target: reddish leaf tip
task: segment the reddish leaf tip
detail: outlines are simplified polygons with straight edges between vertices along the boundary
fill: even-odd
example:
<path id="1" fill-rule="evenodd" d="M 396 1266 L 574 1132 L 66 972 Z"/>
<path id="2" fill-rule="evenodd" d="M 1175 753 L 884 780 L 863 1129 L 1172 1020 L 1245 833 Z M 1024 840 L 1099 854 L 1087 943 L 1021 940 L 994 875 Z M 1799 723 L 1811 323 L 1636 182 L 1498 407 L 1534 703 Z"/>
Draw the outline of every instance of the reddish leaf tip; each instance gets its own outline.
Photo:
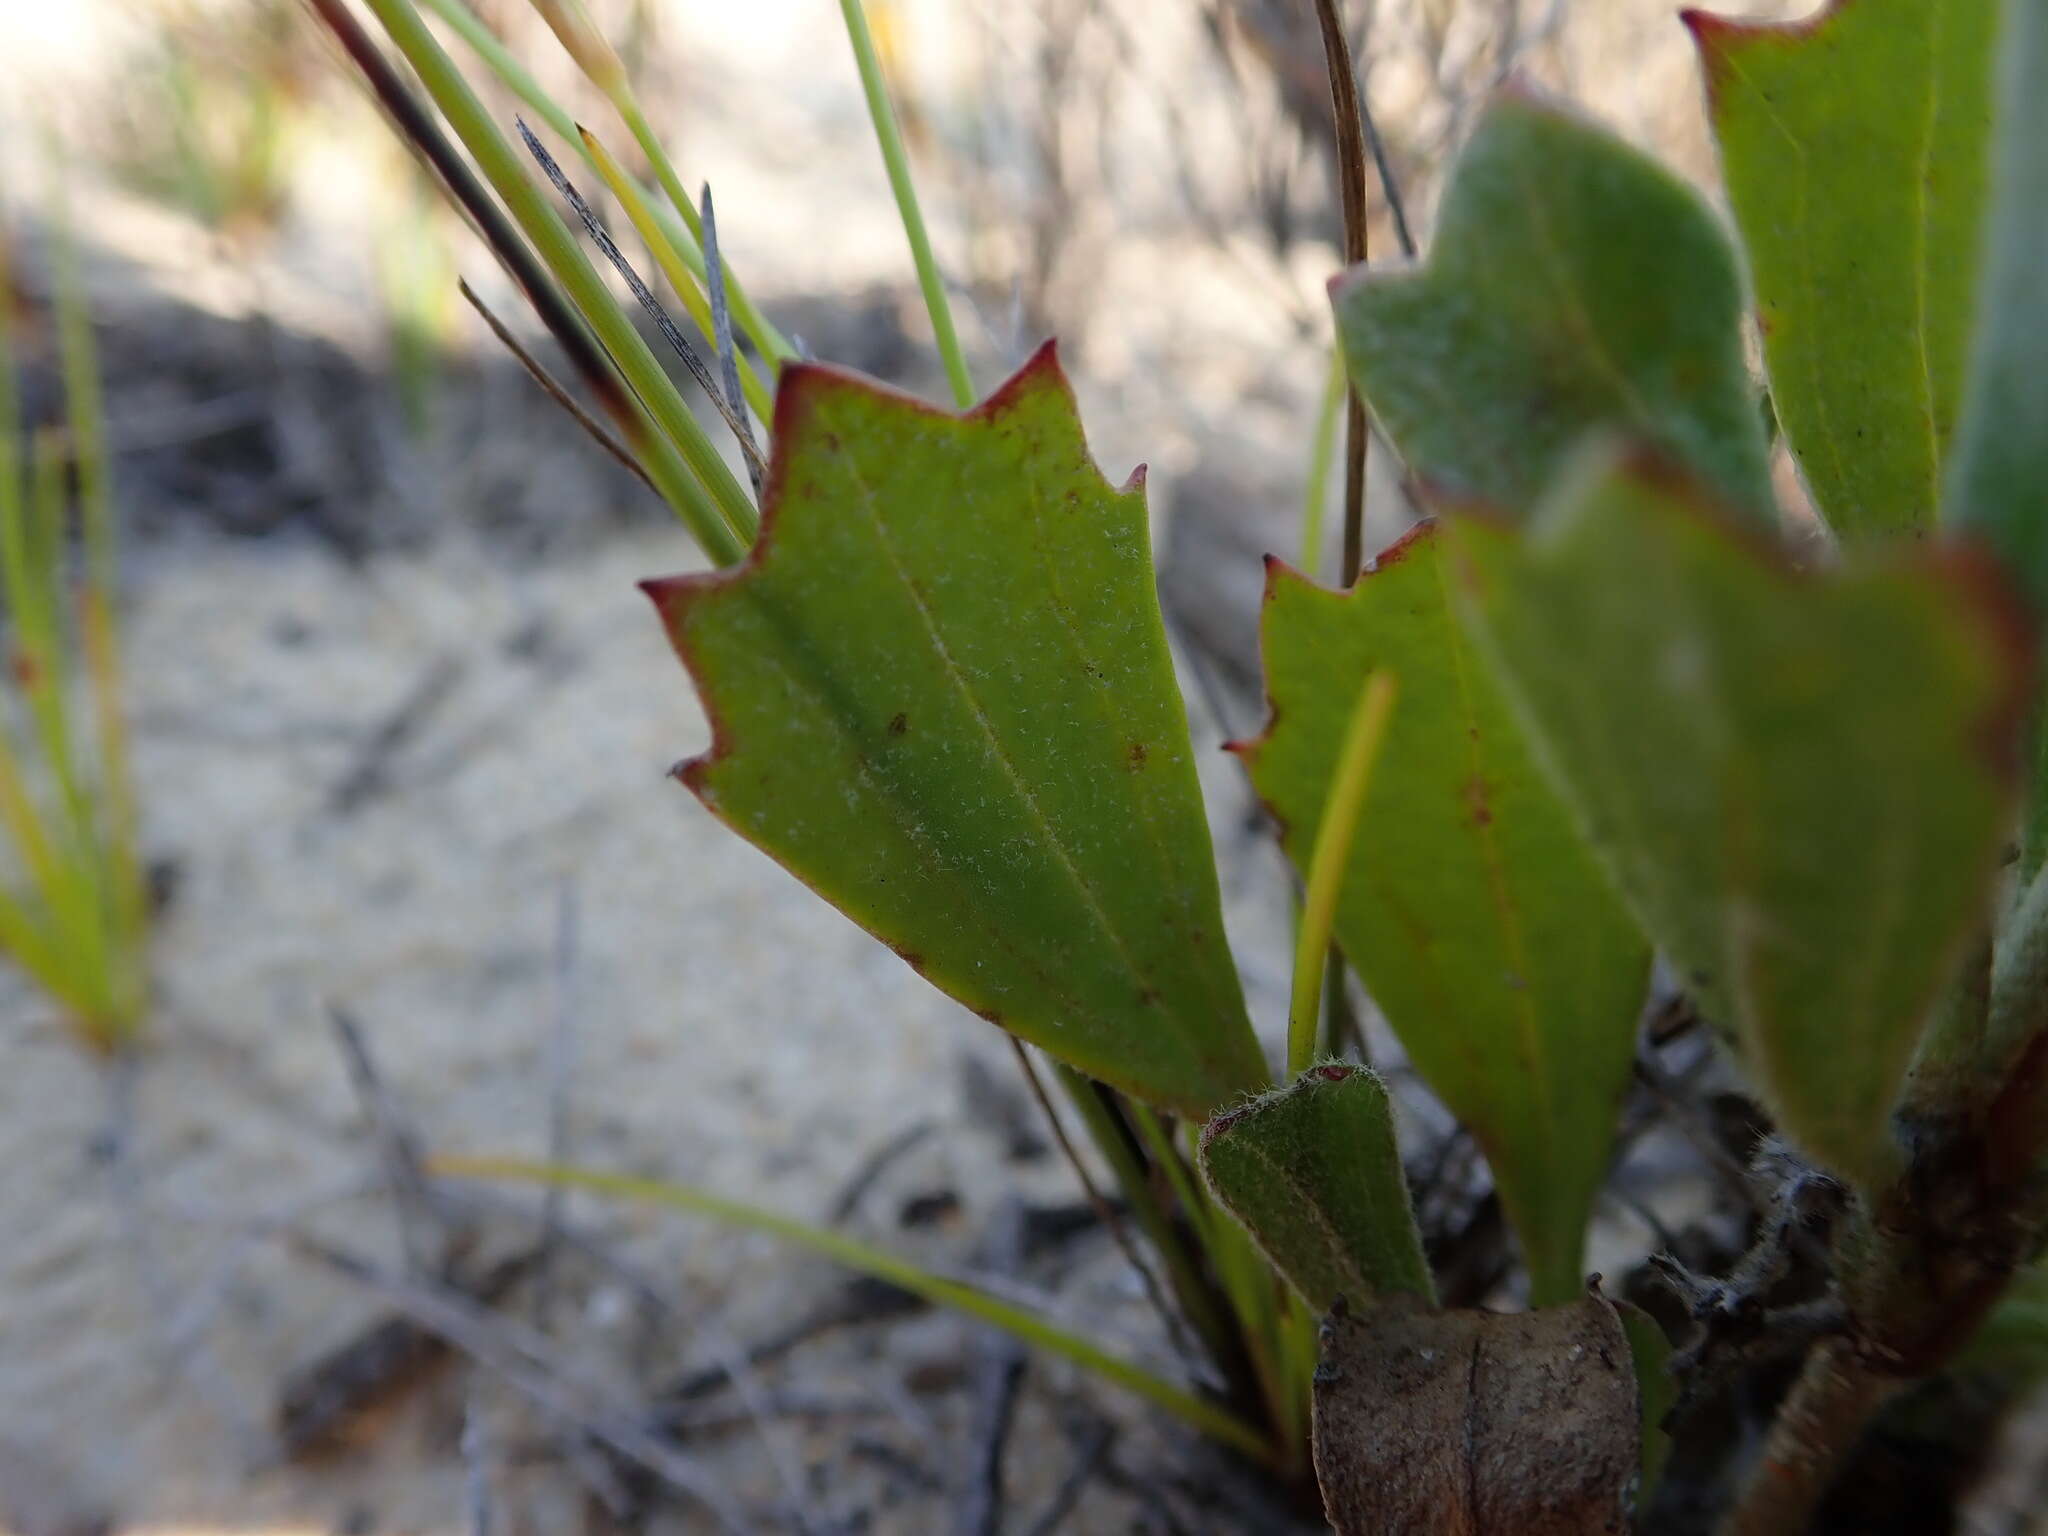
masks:
<path id="1" fill-rule="evenodd" d="M 1333 305 L 1341 304 L 1349 294 L 1369 280 L 1374 273 L 1370 263 L 1362 262 L 1339 270 L 1326 281 L 1326 290 Z"/>
<path id="2" fill-rule="evenodd" d="M 1199 1138 L 1199 1149 L 1205 1152 L 1212 1143 L 1230 1131 L 1256 1104 L 1258 1100 L 1252 1100 L 1214 1116 L 1204 1125 Z"/>
<path id="3" fill-rule="evenodd" d="M 1273 602 L 1282 587 L 1291 584 L 1311 587 L 1316 585 L 1310 578 L 1290 564 L 1284 557 L 1269 553 L 1262 557 L 1263 581 L 1261 602 L 1263 623 L 1265 607 Z"/>
<path id="4" fill-rule="evenodd" d="M 1435 537 L 1438 526 L 1433 518 L 1424 518 L 1415 524 L 1368 561 L 1361 569 L 1361 579 L 1374 575 L 1400 562 L 1415 548 Z"/>
<path id="5" fill-rule="evenodd" d="M 1678 17 L 1692 36 L 1701 61 L 1710 112 L 1718 108 L 1720 91 L 1727 82 L 1737 50 L 1760 44 L 1789 44 L 1812 38 L 1841 11 L 1843 0 L 1831 0 L 1821 10 L 1805 19 L 1787 22 L 1759 21 L 1733 17 L 1694 7 L 1682 8 Z"/>

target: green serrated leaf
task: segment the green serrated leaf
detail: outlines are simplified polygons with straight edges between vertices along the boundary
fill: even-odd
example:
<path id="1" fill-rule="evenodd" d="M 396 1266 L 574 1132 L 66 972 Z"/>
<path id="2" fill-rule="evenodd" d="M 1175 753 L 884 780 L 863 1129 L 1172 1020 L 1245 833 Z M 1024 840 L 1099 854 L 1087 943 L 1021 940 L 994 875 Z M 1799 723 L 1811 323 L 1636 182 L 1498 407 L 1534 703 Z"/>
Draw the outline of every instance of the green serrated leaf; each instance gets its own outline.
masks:
<path id="1" fill-rule="evenodd" d="M 2048 365 L 2048 287 L 2041 267 L 2048 248 L 2048 9 L 2036 0 L 2007 0 L 1999 45 L 2002 68 L 1984 272 L 1963 422 L 1960 426 L 1948 492 L 1950 522 L 1987 540 L 2040 614 L 2048 614 Z"/>
<path id="2" fill-rule="evenodd" d="M 1327 1311 L 1340 1296 L 1360 1305 L 1387 1294 L 1408 1294 L 1433 1302 L 1434 1292 L 1406 1185 L 1385 1087 L 1375 1073 L 1332 1062 L 1311 1068 L 1289 1086 L 1226 1112 L 1209 1123 L 1202 1136 L 1201 1165 L 1213 1191 L 1315 1312 Z"/>
<path id="3" fill-rule="evenodd" d="M 1977 275 L 1989 137 L 1996 0 L 1834 0 L 1818 18 L 1791 25 L 1738 22 L 1698 12 L 1684 13 L 1699 48 L 1730 200 L 1745 244 L 1778 414 L 1794 454 L 1823 514 L 1843 538 L 1931 527 L 1940 503 L 1942 466 L 1957 416 Z"/>
<path id="4" fill-rule="evenodd" d="M 1983 930 L 2001 848 L 2011 828 L 2022 703 L 2030 666 L 2025 638 L 1982 566 L 1948 550 L 1923 546 L 1819 576 L 1796 573 L 1781 553 L 1714 511 L 1698 488 L 1651 459 L 1597 451 L 1562 484 L 1526 537 L 1478 517 L 1454 523 L 1458 569 L 1488 651 L 1585 831 L 1644 924 L 1712 1018 L 1732 1030 L 1786 1130 L 1833 1170 L 1869 1186 L 1893 1167 L 1888 1122 L 1908 1056 L 1966 944 Z"/>
<path id="5" fill-rule="evenodd" d="M 1661 1426 L 1678 1399 L 1677 1383 L 1668 1367 L 1673 1350 L 1661 1327 L 1649 1313 L 1627 1301 L 1612 1300 L 1611 1305 L 1628 1342 L 1637 1389 L 1640 1431 L 1640 1468 L 1634 1503 L 1639 1516 L 1648 1509 L 1671 1449 L 1671 1437 Z"/>
<path id="6" fill-rule="evenodd" d="M 1384 553 L 1350 593 L 1330 592 L 1271 562 L 1261 638 L 1272 723 L 1258 740 L 1241 748 L 1257 790 L 1279 820 L 1290 857 L 1307 867 L 1358 679 L 1379 668 L 1400 676 L 1403 692 L 1378 758 L 1372 799 L 1353 845 L 1337 909 L 1336 936 L 1425 1079 L 1485 1148 L 1504 1205 L 1523 1245 L 1538 1301 L 1566 1301 L 1580 1292 L 1584 1228 L 1607 1166 L 1617 1107 L 1627 1081 L 1648 967 L 1648 946 L 1581 841 L 1570 814 L 1535 765 L 1505 697 L 1463 632 L 1452 605 L 1443 535 L 1427 523 Z"/>
<path id="7" fill-rule="evenodd" d="M 1703 475 L 1730 502 L 1774 524 L 1765 433 L 1740 344 L 1741 285 L 1733 250 L 1709 211 L 1691 190 L 1650 159 L 1567 111 L 1509 90 L 1490 104 L 1451 175 L 1429 261 L 1411 272 L 1350 271 L 1332 285 L 1340 332 L 1354 382 L 1410 468 L 1435 490 L 1526 513 L 1588 430 L 1615 427 L 1656 444 Z"/>
<path id="8" fill-rule="evenodd" d="M 778 396 L 762 539 L 739 569 L 648 586 L 714 723 L 713 749 L 680 772 L 705 805 L 967 1006 L 1090 1076 L 1195 1120 L 1271 1081 L 1247 1019 L 1223 929 L 1213 856 L 1155 594 L 1141 484 L 1112 488 L 1089 457 L 1071 392 L 1048 345 L 981 407 L 957 417 L 845 372 L 809 365 L 786 369 Z"/>

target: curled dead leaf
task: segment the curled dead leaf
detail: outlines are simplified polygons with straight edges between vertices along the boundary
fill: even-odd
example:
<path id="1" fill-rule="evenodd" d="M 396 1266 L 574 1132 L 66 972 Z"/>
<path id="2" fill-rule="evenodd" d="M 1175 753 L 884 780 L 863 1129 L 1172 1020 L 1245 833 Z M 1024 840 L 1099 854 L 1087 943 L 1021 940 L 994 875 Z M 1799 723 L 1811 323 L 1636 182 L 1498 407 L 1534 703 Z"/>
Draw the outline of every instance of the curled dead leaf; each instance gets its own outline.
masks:
<path id="1" fill-rule="evenodd" d="M 1519 1314 L 1431 1310 L 1412 1297 L 1392 1296 L 1368 1311 L 1353 1311 L 1340 1302 L 1324 1321 L 1315 1383 L 1314 1454 L 1328 1516 L 1339 1536 L 1582 1536 L 1629 1531 L 1640 1440 L 1638 1391 L 1627 1338 L 1612 1305 L 1595 1293 L 1575 1302 Z"/>

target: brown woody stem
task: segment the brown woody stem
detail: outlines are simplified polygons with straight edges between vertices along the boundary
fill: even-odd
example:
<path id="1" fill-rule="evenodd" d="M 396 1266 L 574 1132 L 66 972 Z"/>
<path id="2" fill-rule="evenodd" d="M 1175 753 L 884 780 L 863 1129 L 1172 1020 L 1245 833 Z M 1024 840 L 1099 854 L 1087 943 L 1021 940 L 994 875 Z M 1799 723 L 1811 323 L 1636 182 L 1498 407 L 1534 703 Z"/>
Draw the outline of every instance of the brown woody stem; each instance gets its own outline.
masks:
<path id="1" fill-rule="evenodd" d="M 1315 0 L 1331 88 L 1346 262 L 1352 266 L 1368 259 L 1367 148 L 1357 82 L 1348 41 L 1339 16 L 1337 0 Z M 1341 578 L 1346 587 L 1356 581 L 1363 563 L 1363 504 L 1368 436 L 1364 408 L 1354 386 L 1347 391 L 1346 432 L 1346 468 Z"/>
<path id="2" fill-rule="evenodd" d="M 1907 1383 L 1901 1378 L 1872 1370 L 1846 1341 L 1826 1341 L 1813 1351 L 1778 1416 L 1762 1456 L 1751 1472 L 1732 1511 L 1722 1527 L 1722 1536 L 1802 1536 L 1842 1463 L 1876 1413 Z"/>

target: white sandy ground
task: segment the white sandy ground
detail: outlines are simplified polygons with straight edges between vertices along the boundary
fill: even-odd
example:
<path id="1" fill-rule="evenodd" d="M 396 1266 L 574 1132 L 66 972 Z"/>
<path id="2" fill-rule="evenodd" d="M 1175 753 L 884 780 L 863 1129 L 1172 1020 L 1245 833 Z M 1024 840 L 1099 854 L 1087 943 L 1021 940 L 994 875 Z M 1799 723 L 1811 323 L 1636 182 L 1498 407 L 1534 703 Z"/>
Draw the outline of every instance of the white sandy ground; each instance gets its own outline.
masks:
<path id="1" fill-rule="evenodd" d="M 933 1117 L 942 1131 L 885 1184 L 861 1230 L 901 1245 L 887 1215 L 904 1188 L 959 1187 L 969 1206 L 957 1238 L 1020 1176 L 961 1097 L 957 1059 L 969 1050 L 1010 1071 L 992 1029 L 953 1006 L 704 812 L 661 771 L 707 738 L 684 678 L 633 580 L 677 565 L 683 540 L 666 532 L 622 538 L 586 557 L 518 575 L 453 545 L 344 578 L 324 550 L 196 543 L 151 554 L 129 623 L 150 846 L 176 855 L 184 876 L 160 945 L 165 1006 L 141 1083 L 136 1155 L 167 1279 L 182 1306 L 209 1292 L 234 1221 L 293 1205 L 375 1165 L 323 1012 L 338 1002 L 360 1017 L 406 1105 L 440 1151 L 541 1153 L 556 902 L 566 881 L 580 908 L 573 1141 L 579 1158 L 608 1168 L 678 1177 L 814 1219 L 854 1164 L 897 1129 Z M 10 1455 L 53 1458 L 139 1530 L 299 1519 L 320 1530 L 366 1500 L 384 1531 L 452 1529 L 460 1483 L 438 1435 L 392 1433 L 365 1464 L 256 1475 L 191 1386 L 153 1368 L 150 1319 L 92 1148 L 106 1111 L 98 1075 L 17 988 L 0 1008 L 0 1150 L 1 1440 Z M 789 1321 L 830 1273 L 764 1239 L 736 1238 L 664 1214 L 602 1213 L 681 1309 L 748 1339 Z M 348 1333 L 369 1311 L 362 1296 L 266 1246 L 237 1275 L 207 1351 L 244 1412 L 261 1415 L 281 1371 Z M 368 737 L 442 655 L 465 659 L 455 692 L 393 762 L 393 790 L 343 819 L 330 802 Z M 1273 920 L 1272 881 L 1246 877 L 1235 908 L 1270 1005 L 1286 937 Z M 390 1212 L 384 1202 L 334 1212 L 323 1228 L 392 1263 Z M 372 1476 L 368 1467 L 411 1455 L 442 1476 Z M 908 1325 L 945 1355 L 961 1331 L 940 1321 Z M 1021 1187 L 1064 1198 L 1067 1181 L 1047 1163 Z M 916 1372 L 915 1346 L 868 1369 L 886 1379 Z M 1219 756 L 1218 798 L 1243 803 Z M 617 1296 L 585 1291 L 597 1317 L 617 1309 Z M 1053 1474 L 1019 1466 L 1024 1487 Z"/>
<path id="2" fill-rule="evenodd" d="M 25 1504 L 42 1493 L 57 1513 L 104 1509 L 137 1533 L 461 1530 L 463 1374 L 453 1373 L 364 1446 L 322 1466 L 249 1471 L 247 1448 L 216 1410 L 260 1421 L 281 1373 L 358 1328 L 376 1304 L 271 1245 L 234 1248 L 234 1224 L 375 1172 L 373 1148 L 324 1018 L 335 1002 L 359 1016 L 395 1090 L 438 1151 L 541 1153 L 556 906 L 566 885 L 579 907 L 572 1151 L 583 1162 L 689 1180 L 815 1220 L 859 1160 L 913 1121 L 939 1128 L 874 1191 L 850 1229 L 917 1254 L 959 1262 L 1004 1192 L 1072 1199 L 1058 1164 L 1013 1165 L 959 1084 L 963 1052 L 1011 1074 L 1001 1042 L 703 812 L 662 770 L 707 739 L 685 678 L 632 582 L 688 561 L 681 533 L 643 528 L 516 571 L 460 533 L 350 574 L 310 543 L 227 543 L 196 530 L 138 554 L 127 629 L 151 851 L 175 856 L 184 877 L 159 942 L 165 1004 L 141 1079 L 134 1149 L 168 1300 L 145 1298 L 95 1149 L 107 1117 L 102 1079 L 11 977 L 0 990 L 0 1532 L 56 1536 Z M 1273 283 L 1315 299 L 1319 253 L 1264 286 L 1246 282 L 1247 256 L 1192 242 L 1166 218 L 1170 178 L 1152 168 L 1152 197 L 1082 210 L 1094 304 L 1069 354 L 1099 455 L 1114 479 L 1147 457 L 1162 495 L 1219 440 L 1250 442 L 1264 464 L 1295 462 L 1321 365 L 1270 298 Z M 729 251 L 759 291 L 818 292 L 904 277 L 904 260 L 827 0 L 744 7 L 691 2 L 671 19 L 695 51 L 676 81 L 690 162 L 713 172 Z M 622 1382 L 713 1358 L 719 1338 L 769 1334 L 835 1286 L 835 1272 L 770 1241 L 579 1198 L 574 1205 L 661 1282 L 687 1324 L 643 1349 L 622 1290 L 577 1271 L 568 1303 L 589 1364 Z M 871 1395 L 879 1415 L 800 1434 L 791 1454 L 825 1468 L 814 1513 L 872 1505 L 891 1480 L 848 1448 L 862 1432 L 951 1477 L 964 1439 L 963 1393 L 925 1390 L 955 1380 L 973 1335 L 936 1315 L 810 1344 L 771 1387 Z M 292 250 L 253 286 L 135 219 L 94 232 L 132 261 L 154 254 L 161 288 L 217 309 L 260 304 L 353 346 L 374 342 L 358 241 L 361 144 L 314 150 L 316 205 L 300 211 Z M 1695 175 L 1709 170 L 1684 40 L 1664 0 L 1584 1 L 1552 66 L 1636 138 L 1675 147 Z M 0 5 L 0 120 L 78 102 L 128 22 L 119 7 Z M 1282 1006 L 1287 942 L 1275 862 L 1242 840 L 1243 789 L 1199 725 L 1233 934 L 1261 1018 Z M 1107 1389 L 1035 1363 L 1012 1463 L 1017 1509 L 1032 1510 L 1072 1454 L 1053 1421 L 1070 1390 L 1134 1426 L 1120 1455 L 1140 1466 L 1157 1431 Z M 331 807 L 367 740 L 443 657 L 461 667 L 452 694 L 393 758 L 391 785 L 350 817 Z M 1156 1348 L 1129 1279 L 1095 1244 L 1062 1295 L 1083 1321 Z M 970 101 L 1007 83 L 964 76 L 948 41 L 949 5 L 912 5 L 910 65 L 927 100 Z M 743 1429 L 701 1447 L 718 1481 L 763 1507 L 783 1496 L 759 1438 Z M 162 1371 L 152 1346 L 210 1297 L 224 1303 L 202 1335 L 214 1392 Z M 504 1471 L 501 1507 L 538 1533 L 567 1529 L 562 1475 Z M 321 1208 L 320 1230 L 389 1264 L 398 1253 L 388 1200 Z M 1163 120 L 1138 109 L 1176 82 L 1169 47 L 1119 128 L 1121 153 L 1141 163 Z M 902 1196 L 957 1188 L 965 1213 L 932 1232 L 896 1230 Z M 1069 1531 L 1130 1530 L 1136 1503 L 1096 1483 Z M 963 263 L 971 240 L 943 183 L 927 187 L 942 256 Z M 501 1389 L 481 1399 L 503 1453 L 537 1427 Z M 878 1531 L 937 1529 L 944 1502 L 875 1517 Z M 1413 85 L 1394 67 L 1373 88 L 1388 112 Z M 1012 49 L 1020 91 L 1032 61 L 1028 32 Z M 11 133 L 0 157 L 20 173 L 26 139 Z"/>

